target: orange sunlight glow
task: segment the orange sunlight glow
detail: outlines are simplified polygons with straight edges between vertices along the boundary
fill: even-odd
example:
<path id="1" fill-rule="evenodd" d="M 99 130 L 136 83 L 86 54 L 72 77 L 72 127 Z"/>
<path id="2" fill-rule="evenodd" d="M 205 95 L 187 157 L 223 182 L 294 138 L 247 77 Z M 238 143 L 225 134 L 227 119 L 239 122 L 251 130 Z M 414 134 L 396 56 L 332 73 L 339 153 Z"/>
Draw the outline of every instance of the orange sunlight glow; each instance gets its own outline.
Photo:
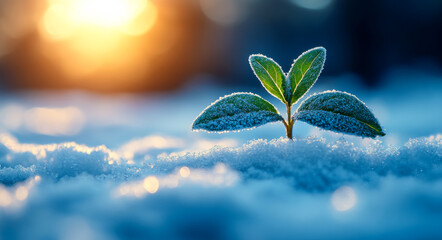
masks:
<path id="1" fill-rule="evenodd" d="M 156 17 L 156 9 L 150 1 L 144 0 L 50 0 L 41 22 L 41 33 L 47 38 L 54 40 L 58 40 L 68 38 L 82 30 L 82 28 L 108 28 L 108 30 L 115 30 L 128 35 L 141 35 L 147 32 L 154 22 Z"/>
<path id="2" fill-rule="evenodd" d="M 131 38 L 146 34 L 155 23 L 157 16 L 157 8 L 148 0 L 47 0 L 47 7 L 38 24 L 39 32 L 45 42 L 42 47 L 43 52 L 60 65 L 63 71 L 73 78 L 80 78 L 103 68 L 114 70 L 116 66 L 128 66 L 135 62 L 138 54 L 135 48 L 129 49 L 122 47 L 129 43 Z"/>

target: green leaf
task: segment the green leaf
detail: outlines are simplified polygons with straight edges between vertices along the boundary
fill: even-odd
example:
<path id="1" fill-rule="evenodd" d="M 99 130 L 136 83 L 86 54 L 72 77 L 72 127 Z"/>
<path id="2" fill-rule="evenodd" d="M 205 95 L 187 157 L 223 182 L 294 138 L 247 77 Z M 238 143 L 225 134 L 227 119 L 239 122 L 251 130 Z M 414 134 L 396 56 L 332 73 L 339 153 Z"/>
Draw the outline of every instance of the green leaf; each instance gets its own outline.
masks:
<path id="1" fill-rule="evenodd" d="M 385 135 L 378 121 L 370 110 L 365 105 L 363 102 L 353 95 L 344 92 L 334 91 L 327 91 L 311 96 L 303 102 L 295 113 L 293 118 L 327 130 L 355 135 L 365 137 L 369 137 L 373 138 L 377 136 L 383 136 Z"/>
<path id="2" fill-rule="evenodd" d="M 323 68 L 326 57 L 326 49 L 322 47 L 318 47 L 309 50 L 300 55 L 294 62 L 289 72 L 287 77 L 289 82 L 288 86 L 289 98 L 290 105 L 296 103 L 300 98 L 304 96 L 307 91 L 312 87 L 318 78 Z"/>
<path id="3" fill-rule="evenodd" d="M 192 126 L 192 130 L 203 130 L 217 132 L 241 130 L 256 127 L 271 122 L 282 121 L 283 119 L 274 106 L 270 103 L 259 96 L 251 93 L 235 93 L 221 98 L 214 102 L 201 113 L 194 122 Z"/>
<path id="4" fill-rule="evenodd" d="M 271 94 L 282 101 L 283 103 L 287 103 L 288 96 L 288 92 L 286 90 L 287 86 L 286 81 L 286 77 L 280 66 L 272 59 L 262 55 L 258 54 L 254 54 L 249 57 L 249 62 L 252 69 L 257 77 L 261 82 L 265 89 Z"/>

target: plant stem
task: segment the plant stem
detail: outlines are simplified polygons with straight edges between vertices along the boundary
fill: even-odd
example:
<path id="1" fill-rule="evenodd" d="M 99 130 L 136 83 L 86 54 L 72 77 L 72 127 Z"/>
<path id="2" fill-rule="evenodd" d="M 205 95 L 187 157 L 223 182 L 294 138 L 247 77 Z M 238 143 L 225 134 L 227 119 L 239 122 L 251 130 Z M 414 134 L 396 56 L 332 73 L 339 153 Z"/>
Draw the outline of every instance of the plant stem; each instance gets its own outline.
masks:
<path id="1" fill-rule="evenodd" d="M 294 123 L 294 120 L 291 119 L 291 106 L 288 102 L 286 105 L 287 111 L 287 124 L 285 124 L 287 137 L 292 140 L 293 139 L 292 132 L 293 127 Z"/>

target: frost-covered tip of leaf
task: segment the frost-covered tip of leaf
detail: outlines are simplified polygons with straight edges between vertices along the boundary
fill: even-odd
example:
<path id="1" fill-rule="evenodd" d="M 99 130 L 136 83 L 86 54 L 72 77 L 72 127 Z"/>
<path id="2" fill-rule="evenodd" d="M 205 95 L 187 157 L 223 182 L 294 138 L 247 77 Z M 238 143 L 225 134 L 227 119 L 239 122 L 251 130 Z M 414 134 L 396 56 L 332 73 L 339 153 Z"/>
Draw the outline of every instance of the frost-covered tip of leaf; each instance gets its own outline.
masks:
<path id="1" fill-rule="evenodd" d="M 251 93 L 236 93 L 222 97 L 213 103 L 208 107 L 197 117 L 192 126 L 192 130 L 204 130 L 214 132 L 232 131 L 257 127 L 267 123 L 284 120 L 278 112 L 276 108 L 270 103 L 259 96 Z"/>
<path id="2" fill-rule="evenodd" d="M 289 98 L 290 104 L 296 103 L 300 98 L 304 96 L 307 91 L 312 87 L 318 78 L 323 69 L 324 64 L 326 59 L 326 49 L 322 47 L 316 47 L 305 52 L 298 57 L 294 62 L 288 74 L 287 78 L 289 82 L 288 86 L 289 94 Z"/>
<path id="3" fill-rule="evenodd" d="M 280 66 L 272 59 L 260 54 L 254 54 L 249 57 L 249 62 L 252 69 L 256 76 L 260 81 L 266 90 L 284 103 L 286 103 L 289 96 L 287 89 L 286 77 Z"/>
<path id="4" fill-rule="evenodd" d="M 378 121 L 370 110 L 366 106 L 366 105 L 355 96 L 344 92 L 334 91 L 326 91 L 312 96 L 305 100 L 294 114 L 294 119 L 296 119 L 327 130 L 355 135 L 363 137 L 369 137 L 373 138 L 377 136 L 383 136 L 385 135 Z"/>

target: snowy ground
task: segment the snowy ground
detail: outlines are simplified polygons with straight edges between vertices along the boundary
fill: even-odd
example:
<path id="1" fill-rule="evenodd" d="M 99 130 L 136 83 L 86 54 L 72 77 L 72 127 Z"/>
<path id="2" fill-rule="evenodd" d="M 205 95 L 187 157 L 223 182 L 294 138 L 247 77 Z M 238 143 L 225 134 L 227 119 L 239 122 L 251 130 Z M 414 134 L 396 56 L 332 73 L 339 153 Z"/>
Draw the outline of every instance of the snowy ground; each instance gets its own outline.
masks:
<path id="1" fill-rule="evenodd" d="M 234 91 L 254 91 L 254 89 L 224 89 L 213 86 L 192 86 L 179 92 L 156 96 L 136 95 L 101 96 L 82 92 L 53 93 L 49 92 L 3 93 L 0 98 L 0 195 L 0 239 L 295 239 L 355 239 L 433 239 L 442 238 L 442 112 L 442 78 L 398 69 L 385 76 L 387 84 L 375 90 L 366 90 L 357 84 L 357 77 L 345 76 L 334 79 L 328 84 L 322 84 L 320 79 L 310 93 L 330 89 L 342 90 L 355 94 L 371 108 L 386 131 L 387 137 L 374 140 L 325 132 L 301 123 L 296 123 L 294 129 L 295 141 L 289 141 L 284 138 L 283 124 L 272 124 L 249 131 L 224 134 L 194 133 L 190 131 L 191 122 L 211 102 Z M 274 103 L 281 111 L 283 106 L 262 90 L 258 94 Z"/>

